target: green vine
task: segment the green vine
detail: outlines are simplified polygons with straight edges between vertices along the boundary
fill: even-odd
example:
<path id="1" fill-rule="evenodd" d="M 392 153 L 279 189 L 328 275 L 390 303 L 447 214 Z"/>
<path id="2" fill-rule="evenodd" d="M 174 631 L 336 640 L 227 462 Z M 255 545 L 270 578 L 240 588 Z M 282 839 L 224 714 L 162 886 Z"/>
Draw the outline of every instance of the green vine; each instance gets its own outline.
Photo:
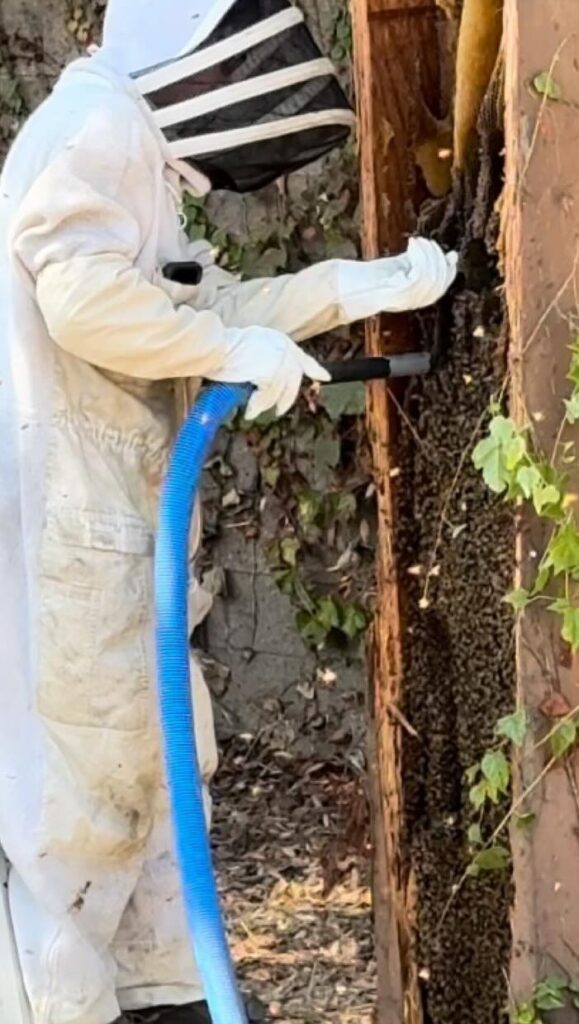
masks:
<path id="1" fill-rule="evenodd" d="M 360 520 L 368 484 L 365 475 L 361 482 L 359 476 L 344 486 L 344 441 L 353 436 L 358 443 L 361 439 L 361 414 L 364 403 L 364 386 L 348 385 L 343 388 L 324 389 L 317 395 L 311 395 L 307 407 L 297 406 L 287 422 L 264 417 L 255 425 L 241 424 L 258 458 L 261 481 L 259 491 L 266 499 L 269 493 L 284 509 L 284 524 L 265 548 L 276 586 L 296 605 L 296 626 L 304 641 L 313 648 L 350 646 L 357 643 L 369 624 L 371 612 L 363 571 L 353 578 L 352 567 L 360 567 L 361 557 L 355 552 L 359 545 Z M 327 565 L 328 548 L 338 558 L 335 565 Z"/>
<path id="2" fill-rule="evenodd" d="M 579 650 L 579 535 L 572 509 L 576 497 L 566 490 L 567 480 L 565 468 L 574 464 L 576 457 L 575 442 L 561 442 L 562 428 L 579 420 L 579 336 L 573 340 L 568 378 L 572 386 L 569 398 L 565 399 L 565 414 L 555 449 L 562 469 L 557 468 L 537 450 L 528 427 L 520 429 L 495 406 L 491 410 L 491 419 L 487 435 L 478 443 L 473 453 L 473 461 L 490 490 L 514 504 L 531 506 L 536 516 L 550 528 L 549 538 L 533 579 L 527 586 L 514 589 L 504 599 L 519 614 L 536 601 L 545 601 L 549 610 L 560 617 L 562 637 L 574 651 Z M 512 798 L 512 759 L 525 744 L 530 726 L 528 711 L 521 708 L 497 722 L 494 730 L 495 742 L 467 773 L 469 800 L 475 818 L 468 831 L 470 862 L 465 875 L 477 877 L 482 871 L 503 869 L 510 864 L 510 851 L 496 840 L 501 827 L 488 838 L 485 811 Z M 548 768 L 567 754 L 577 741 L 579 734 L 579 709 L 574 709 L 557 722 L 544 741 L 550 744 Z M 514 1024 L 541 1024 L 537 1011 L 552 1008 L 543 1004 L 556 998 L 545 982 L 538 986 L 532 1001 L 519 1010 Z M 534 814 L 525 812 L 517 816 L 517 826 L 525 829 L 533 824 Z M 508 813 L 502 823 L 503 828 L 512 817 Z"/>
<path id="3" fill-rule="evenodd" d="M 515 1007 L 510 1016 L 511 1024 L 544 1024 L 543 1013 L 548 1013 L 565 1008 L 570 1005 L 579 1010 L 579 982 L 575 980 L 568 980 L 555 975 L 546 978 L 536 983 L 529 1001 Z"/>
<path id="4" fill-rule="evenodd" d="M 337 63 L 341 63 L 351 59 L 353 50 L 353 36 L 351 20 L 348 9 L 343 9 L 338 14 L 336 21 L 333 46 L 330 53 L 331 59 Z"/>
<path id="5" fill-rule="evenodd" d="M 504 599 L 519 612 L 535 601 L 547 601 L 549 610 L 561 618 L 561 635 L 574 652 L 579 650 L 579 535 L 572 508 L 576 497 L 566 491 L 567 476 L 536 451 L 528 426 L 519 430 L 511 419 L 495 412 L 491 420 L 488 435 L 479 442 L 473 453 L 474 466 L 481 472 L 488 487 L 496 494 L 504 494 L 506 501 L 531 505 L 539 519 L 550 526 L 550 536 L 536 573 L 529 586 L 516 588 Z M 565 400 L 564 424 L 573 424 L 579 420 L 579 335 L 571 345 L 571 363 L 567 377 L 572 385 L 570 397 Z M 559 444 L 561 467 L 571 466 L 577 459 L 574 441 Z"/>
<path id="6" fill-rule="evenodd" d="M 496 745 L 486 750 L 480 761 L 471 767 L 465 775 L 469 788 L 469 801 L 477 818 L 468 829 L 468 841 L 471 860 L 467 870 L 467 876 L 476 877 L 482 872 L 505 869 L 510 861 L 509 849 L 493 840 L 489 843 L 482 831 L 486 829 L 484 814 L 487 807 L 497 806 L 510 795 L 512 778 L 509 745 L 520 748 L 525 740 L 528 728 L 528 718 L 526 710 L 522 709 L 500 719 L 495 727 Z M 519 818 L 519 827 L 530 825 L 528 814 Z"/>

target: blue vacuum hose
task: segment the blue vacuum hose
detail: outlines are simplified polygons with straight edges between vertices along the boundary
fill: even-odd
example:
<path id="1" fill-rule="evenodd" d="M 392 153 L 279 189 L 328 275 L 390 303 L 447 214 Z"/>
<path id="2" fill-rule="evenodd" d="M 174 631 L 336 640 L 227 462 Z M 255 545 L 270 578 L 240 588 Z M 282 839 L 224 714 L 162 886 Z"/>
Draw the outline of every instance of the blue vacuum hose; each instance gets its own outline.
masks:
<path id="1" fill-rule="evenodd" d="M 220 426 L 236 410 L 247 403 L 253 389 L 247 385 L 217 385 L 206 388 L 196 403 L 176 443 L 161 498 L 155 556 L 155 588 L 158 691 L 166 770 L 176 849 L 189 931 L 213 1024 L 247 1024 L 246 1013 L 238 990 L 221 911 L 213 868 L 209 836 L 206 824 L 195 734 L 190 671 L 190 630 L 188 620 L 189 550 L 190 525 L 203 468 Z"/>

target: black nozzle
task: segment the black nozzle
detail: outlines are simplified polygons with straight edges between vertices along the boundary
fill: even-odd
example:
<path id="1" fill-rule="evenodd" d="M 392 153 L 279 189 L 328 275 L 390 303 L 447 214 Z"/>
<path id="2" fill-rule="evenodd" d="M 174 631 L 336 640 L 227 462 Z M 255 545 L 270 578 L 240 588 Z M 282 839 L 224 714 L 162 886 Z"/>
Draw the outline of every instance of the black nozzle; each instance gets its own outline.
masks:
<path id="1" fill-rule="evenodd" d="M 380 380 L 391 378 L 409 377 L 428 373 L 433 368 L 430 353 L 426 352 L 405 353 L 381 357 L 366 357 L 345 361 L 322 364 L 332 378 L 331 383 L 344 383 Z"/>

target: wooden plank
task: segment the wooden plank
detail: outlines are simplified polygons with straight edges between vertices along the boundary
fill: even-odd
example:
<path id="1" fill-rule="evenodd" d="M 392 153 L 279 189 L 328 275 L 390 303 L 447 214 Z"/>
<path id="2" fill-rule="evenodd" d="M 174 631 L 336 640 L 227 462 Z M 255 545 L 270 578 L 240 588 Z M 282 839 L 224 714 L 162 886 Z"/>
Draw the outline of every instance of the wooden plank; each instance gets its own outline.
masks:
<path id="1" fill-rule="evenodd" d="M 505 271 L 511 331 L 511 404 L 519 423 L 533 423 L 538 444 L 550 455 L 562 420 L 571 325 L 577 320 L 579 287 L 579 179 L 576 168 L 579 149 L 579 42 L 576 0 L 506 0 L 505 15 L 507 190 L 505 202 Z M 527 1000 L 534 983 L 549 974 L 567 972 L 571 978 L 579 975 L 579 889 L 576 882 L 579 857 L 579 782 L 576 750 L 564 763 L 547 773 L 527 801 L 526 808 L 537 813 L 536 825 L 527 836 L 513 830 L 516 894 L 513 922 L 514 932 L 512 987 L 516 1000 Z M 517 667 L 519 692 L 532 713 L 535 727 L 541 728 L 540 705 L 551 694 L 562 694 L 573 708 L 579 703 L 577 658 L 572 658 L 559 638 L 559 622 L 542 607 L 533 606 L 522 618 L 518 633 Z M 547 536 L 533 516 L 522 519 L 518 541 L 521 579 L 530 579 Z M 537 73 L 551 69 L 565 102 L 549 103 L 534 95 L 529 83 Z M 546 762 L 545 749 L 526 752 L 519 780 L 519 794 L 538 778 Z M 556 1016 L 561 1023 L 579 1020 L 577 1010 L 569 1009 Z M 579 472 L 572 472 L 570 491 L 579 489 Z M 570 428 L 562 437 L 577 441 L 577 428 Z"/>
<path id="2" fill-rule="evenodd" d="M 379 511 L 379 539 L 377 555 L 378 605 L 369 661 L 373 767 L 372 774 L 375 865 L 375 904 L 379 989 L 378 1021 L 383 1024 L 421 1024 L 422 1015 L 417 966 L 413 952 L 414 915 L 411 886 L 404 867 L 401 840 L 404 810 L 400 768 L 400 724 L 392 710 L 399 706 L 402 690 L 401 606 L 393 544 L 393 526 L 396 514 L 391 472 L 395 466 L 396 419 L 384 384 L 375 384 L 369 390 L 368 423 L 373 452 Z M 362 240 L 364 255 L 369 258 L 404 249 L 408 235 L 415 227 L 415 212 L 424 192 L 413 154 L 423 128 L 425 100 L 431 112 L 436 114 L 440 96 L 436 21 L 440 12 L 434 3 L 393 0 L 352 0 L 356 81 L 358 102 L 363 219 Z M 370 354 L 404 350 L 412 343 L 411 323 L 405 316 L 372 321 L 367 327 L 367 348 Z"/>

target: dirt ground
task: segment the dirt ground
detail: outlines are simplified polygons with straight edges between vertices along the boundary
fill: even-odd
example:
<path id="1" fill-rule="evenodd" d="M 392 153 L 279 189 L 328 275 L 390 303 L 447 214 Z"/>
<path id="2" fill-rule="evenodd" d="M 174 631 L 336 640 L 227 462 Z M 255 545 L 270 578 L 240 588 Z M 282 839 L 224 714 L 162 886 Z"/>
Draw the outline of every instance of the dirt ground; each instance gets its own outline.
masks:
<path id="1" fill-rule="evenodd" d="M 375 1020 L 376 987 L 370 886 L 370 846 L 366 799 L 361 776 L 354 765 L 345 766 L 339 758 L 332 762 L 299 761 L 259 740 L 246 736 L 227 744 L 216 782 L 214 840 L 223 902 L 229 921 L 233 950 L 242 986 L 262 1003 L 268 1019 L 288 1024 L 372 1024 Z"/>

